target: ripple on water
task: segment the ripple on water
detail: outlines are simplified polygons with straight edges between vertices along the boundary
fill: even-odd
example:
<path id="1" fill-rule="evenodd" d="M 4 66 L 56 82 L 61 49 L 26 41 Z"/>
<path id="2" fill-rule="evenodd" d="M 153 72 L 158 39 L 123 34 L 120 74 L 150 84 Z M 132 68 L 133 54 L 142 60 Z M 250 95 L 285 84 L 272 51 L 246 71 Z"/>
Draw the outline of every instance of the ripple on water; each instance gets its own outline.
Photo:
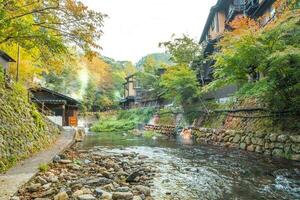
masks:
<path id="1" fill-rule="evenodd" d="M 153 180 L 152 193 L 154 199 L 159 200 L 170 199 L 174 200 L 178 199 L 183 200 L 195 200 L 236 199 L 241 200 L 264 199 L 284 199 L 288 200 L 292 199 L 300 199 L 300 174 L 299 165 L 289 162 L 279 162 L 259 156 L 255 154 L 251 154 L 236 150 L 207 146 L 181 146 L 173 142 L 162 142 L 158 141 L 152 142 L 146 142 L 136 138 L 128 138 L 133 140 L 123 140 L 123 136 L 120 140 L 113 139 L 105 135 L 100 137 L 97 136 L 97 142 L 93 139 L 87 142 L 89 148 L 97 148 L 100 152 L 113 155 L 127 152 L 130 153 L 136 153 L 150 157 L 144 161 L 157 168 L 157 173 Z M 119 148 L 123 145 L 126 148 Z M 94 146 L 101 145 L 98 147 Z"/>

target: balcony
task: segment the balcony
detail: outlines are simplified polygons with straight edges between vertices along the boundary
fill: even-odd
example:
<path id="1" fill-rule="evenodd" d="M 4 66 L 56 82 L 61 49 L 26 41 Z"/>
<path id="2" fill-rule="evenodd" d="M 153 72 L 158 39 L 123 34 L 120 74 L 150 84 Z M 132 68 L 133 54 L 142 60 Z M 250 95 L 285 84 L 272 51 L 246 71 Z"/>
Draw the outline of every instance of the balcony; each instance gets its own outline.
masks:
<path id="1" fill-rule="evenodd" d="M 259 5 L 259 0 L 246 0 L 245 3 L 245 13 L 249 16 L 251 16 L 257 9 L 258 7 L 259 9 L 260 3 Z"/>
<path id="2" fill-rule="evenodd" d="M 234 5 L 233 4 L 229 6 L 229 8 L 227 18 L 228 21 L 232 20 L 236 14 L 244 13 L 245 9 L 245 4 L 242 4 Z"/>

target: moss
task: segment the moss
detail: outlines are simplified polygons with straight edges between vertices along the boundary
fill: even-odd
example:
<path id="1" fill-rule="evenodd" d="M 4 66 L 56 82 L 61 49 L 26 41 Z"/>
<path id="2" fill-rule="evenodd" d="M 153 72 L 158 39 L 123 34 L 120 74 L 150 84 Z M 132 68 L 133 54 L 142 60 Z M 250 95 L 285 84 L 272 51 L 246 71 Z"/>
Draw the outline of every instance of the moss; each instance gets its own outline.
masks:
<path id="1" fill-rule="evenodd" d="M 28 94 L 25 88 L 19 84 L 12 84 L 12 88 L 7 89 L 5 86 L 0 84 L 0 125 L 1 123 L 0 132 L 0 150 L 1 154 L 0 161 L 0 170 L 1 172 L 5 171 L 11 167 L 17 162 L 28 157 L 46 147 L 53 142 L 60 131 L 54 126 L 41 114 L 37 110 L 37 108 L 28 101 Z"/>

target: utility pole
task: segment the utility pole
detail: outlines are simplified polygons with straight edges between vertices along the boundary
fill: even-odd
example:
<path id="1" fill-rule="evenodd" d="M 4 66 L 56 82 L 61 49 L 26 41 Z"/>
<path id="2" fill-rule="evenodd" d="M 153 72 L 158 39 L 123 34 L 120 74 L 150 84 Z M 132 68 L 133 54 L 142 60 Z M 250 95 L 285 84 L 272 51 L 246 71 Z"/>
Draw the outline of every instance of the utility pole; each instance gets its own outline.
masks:
<path id="1" fill-rule="evenodd" d="M 18 43 L 18 51 L 17 64 L 16 80 L 17 83 L 19 80 L 19 72 L 20 58 L 20 47 Z"/>

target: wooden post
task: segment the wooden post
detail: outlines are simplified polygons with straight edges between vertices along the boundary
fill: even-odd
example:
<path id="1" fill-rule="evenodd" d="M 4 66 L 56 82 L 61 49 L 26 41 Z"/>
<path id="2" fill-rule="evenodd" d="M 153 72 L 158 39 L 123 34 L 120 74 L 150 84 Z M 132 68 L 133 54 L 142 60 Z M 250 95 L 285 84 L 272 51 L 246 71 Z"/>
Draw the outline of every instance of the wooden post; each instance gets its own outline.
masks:
<path id="1" fill-rule="evenodd" d="M 20 81 L 19 80 L 19 72 L 20 58 L 20 47 L 18 43 L 18 50 L 17 65 L 16 78 L 16 82 Z"/>

